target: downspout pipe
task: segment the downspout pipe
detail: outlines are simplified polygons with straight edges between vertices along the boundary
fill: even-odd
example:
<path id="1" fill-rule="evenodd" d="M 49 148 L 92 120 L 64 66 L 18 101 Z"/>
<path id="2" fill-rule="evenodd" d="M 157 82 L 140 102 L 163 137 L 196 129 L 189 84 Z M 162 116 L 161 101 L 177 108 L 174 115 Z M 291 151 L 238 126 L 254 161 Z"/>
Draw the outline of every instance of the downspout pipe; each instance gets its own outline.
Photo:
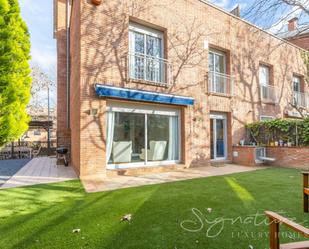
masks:
<path id="1" fill-rule="evenodd" d="M 66 126 L 68 130 L 70 127 L 70 19 L 71 15 L 70 0 L 67 0 L 66 3 L 66 112 Z"/>

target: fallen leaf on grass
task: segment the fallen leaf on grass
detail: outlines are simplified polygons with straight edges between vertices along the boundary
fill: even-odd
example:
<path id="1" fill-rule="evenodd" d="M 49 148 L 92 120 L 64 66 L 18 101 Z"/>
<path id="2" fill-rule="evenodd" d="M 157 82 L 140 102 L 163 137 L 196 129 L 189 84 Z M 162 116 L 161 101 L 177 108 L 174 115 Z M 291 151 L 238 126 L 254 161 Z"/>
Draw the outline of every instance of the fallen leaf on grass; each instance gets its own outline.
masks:
<path id="1" fill-rule="evenodd" d="M 73 228 L 72 233 L 80 233 L 81 229 L 77 228 L 78 229 L 74 229 Z"/>
<path id="2" fill-rule="evenodd" d="M 121 221 L 126 221 L 130 222 L 132 218 L 132 214 L 128 214 L 124 215 L 121 219 Z"/>

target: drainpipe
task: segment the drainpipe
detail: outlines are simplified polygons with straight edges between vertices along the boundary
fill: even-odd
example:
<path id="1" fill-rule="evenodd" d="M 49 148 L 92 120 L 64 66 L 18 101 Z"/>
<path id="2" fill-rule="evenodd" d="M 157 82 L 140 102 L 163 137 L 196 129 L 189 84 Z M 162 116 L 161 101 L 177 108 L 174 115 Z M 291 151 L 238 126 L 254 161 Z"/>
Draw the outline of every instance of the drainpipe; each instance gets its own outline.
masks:
<path id="1" fill-rule="evenodd" d="M 67 129 L 71 128 L 70 127 L 70 11 L 70 0 L 67 0 L 66 3 L 66 106 L 67 114 L 66 121 Z"/>

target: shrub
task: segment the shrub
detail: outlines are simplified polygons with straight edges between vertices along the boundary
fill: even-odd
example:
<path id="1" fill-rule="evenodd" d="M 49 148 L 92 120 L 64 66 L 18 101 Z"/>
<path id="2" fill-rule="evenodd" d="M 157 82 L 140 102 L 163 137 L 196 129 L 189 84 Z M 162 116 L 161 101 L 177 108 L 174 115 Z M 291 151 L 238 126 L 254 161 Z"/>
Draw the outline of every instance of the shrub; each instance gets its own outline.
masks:
<path id="1" fill-rule="evenodd" d="M 286 143 L 290 141 L 293 145 L 308 146 L 309 144 L 309 118 L 301 120 L 285 119 L 279 119 L 264 121 L 255 122 L 250 124 L 246 124 L 246 128 L 249 134 L 249 141 L 264 145 L 269 145 L 269 143 L 281 140 Z"/>

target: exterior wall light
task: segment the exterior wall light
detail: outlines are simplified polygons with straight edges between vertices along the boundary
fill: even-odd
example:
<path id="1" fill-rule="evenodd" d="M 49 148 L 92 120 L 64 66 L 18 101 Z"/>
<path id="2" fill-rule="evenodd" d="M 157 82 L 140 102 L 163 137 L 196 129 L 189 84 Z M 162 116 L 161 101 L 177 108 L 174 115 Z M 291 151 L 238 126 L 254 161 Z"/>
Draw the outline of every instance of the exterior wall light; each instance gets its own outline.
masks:
<path id="1" fill-rule="evenodd" d="M 96 5 L 100 5 L 102 1 L 103 0 L 91 0 L 92 2 L 92 4 Z"/>

